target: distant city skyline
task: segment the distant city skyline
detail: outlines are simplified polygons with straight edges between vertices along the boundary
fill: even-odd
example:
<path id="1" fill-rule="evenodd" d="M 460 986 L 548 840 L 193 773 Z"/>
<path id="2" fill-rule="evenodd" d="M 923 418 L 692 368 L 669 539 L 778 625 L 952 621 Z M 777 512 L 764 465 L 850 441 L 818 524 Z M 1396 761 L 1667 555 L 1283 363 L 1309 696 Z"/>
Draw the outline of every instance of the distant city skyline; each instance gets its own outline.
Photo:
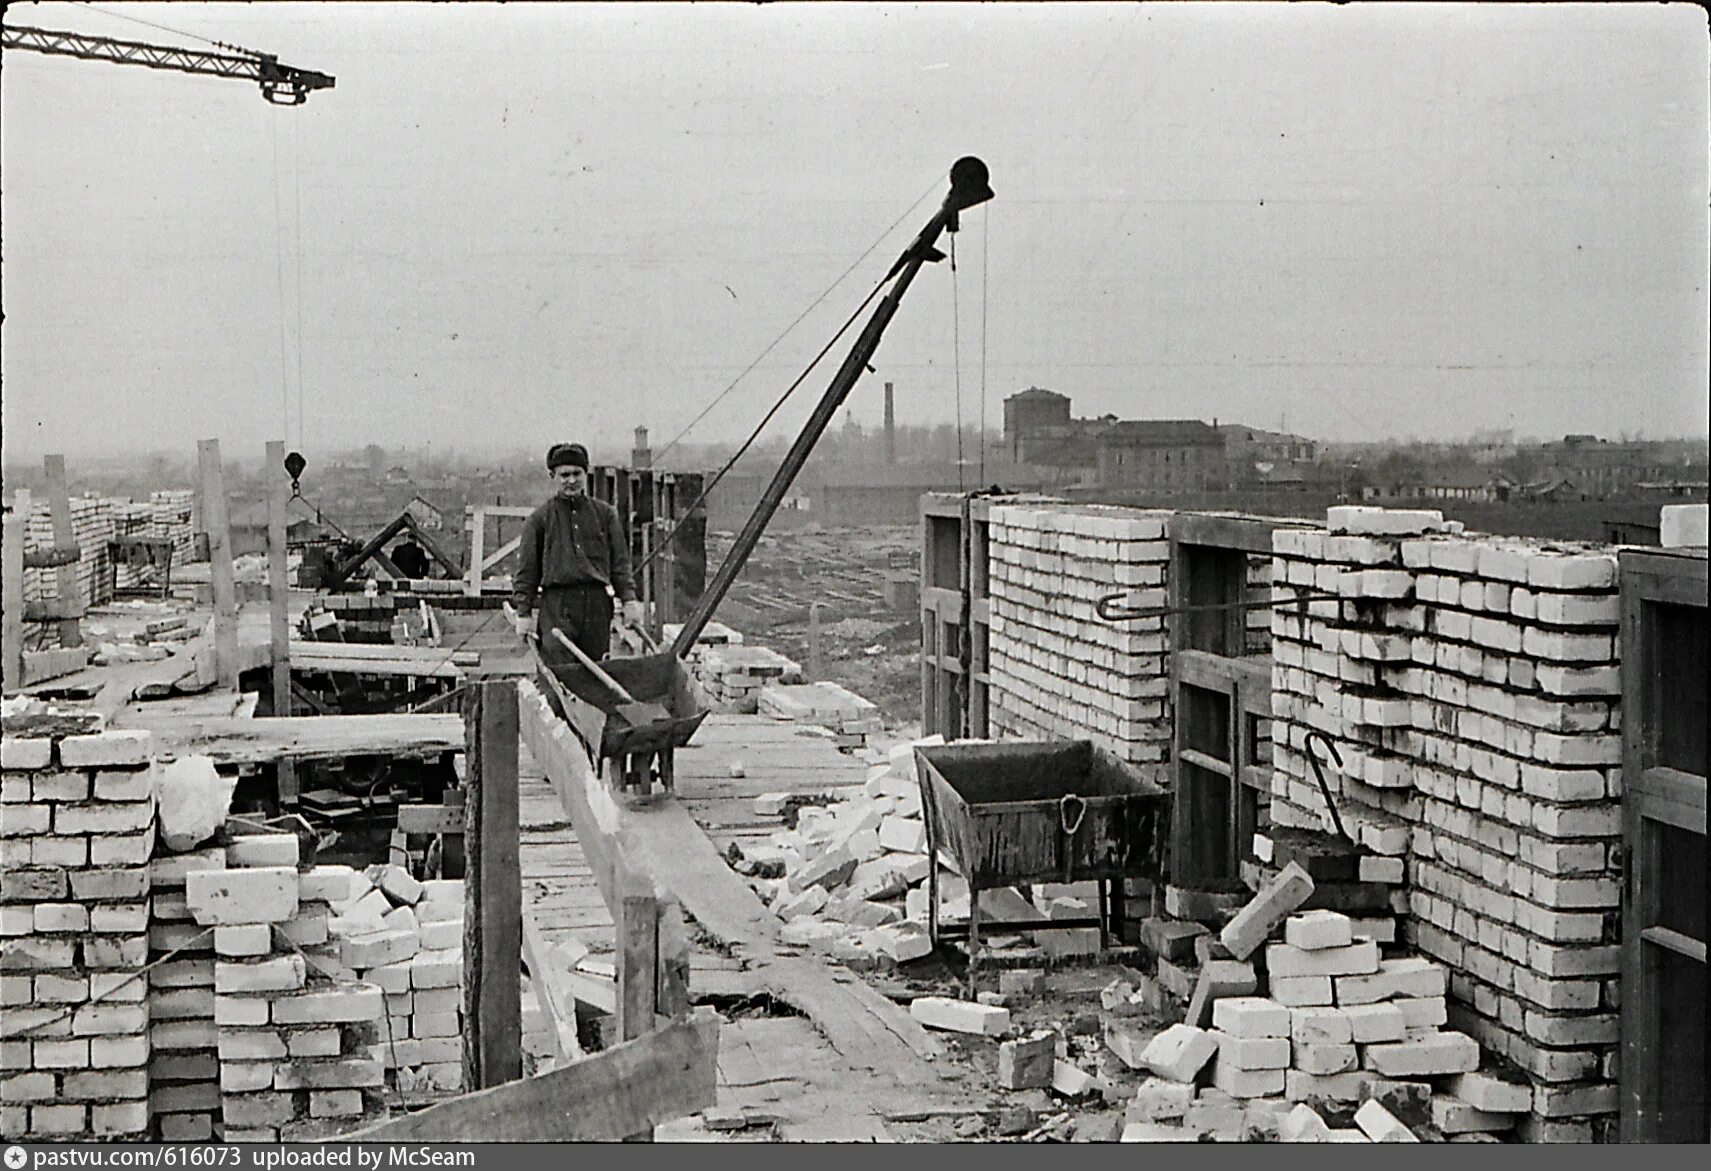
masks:
<path id="1" fill-rule="evenodd" d="M 50 2 L 8 6 L 5 20 L 163 43 L 242 42 L 339 79 L 298 109 L 268 107 L 250 84 L 7 51 L 0 77 L 5 179 L 0 411 L 5 453 L 189 450 L 210 434 L 234 453 L 279 437 L 311 454 L 373 442 L 512 452 L 550 431 L 625 450 L 638 423 L 664 444 L 749 365 L 755 367 L 689 439 L 739 442 L 872 286 L 940 198 L 949 162 L 970 152 L 990 163 L 996 199 L 966 215 L 955 261 L 924 270 L 848 407 L 865 428 L 878 424 L 882 382 L 895 381 L 898 423 L 1001 426 L 1002 398 L 1034 384 L 1071 396 L 1076 415 L 1234 420 L 1333 442 L 1464 436 L 1478 430 L 1700 437 L 1708 432 L 1707 41 L 1704 9 L 1688 5 L 696 5 L 136 4 L 113 12 Z M 765 433 L 791 436 L 828 380 L 848 337 Z"/>

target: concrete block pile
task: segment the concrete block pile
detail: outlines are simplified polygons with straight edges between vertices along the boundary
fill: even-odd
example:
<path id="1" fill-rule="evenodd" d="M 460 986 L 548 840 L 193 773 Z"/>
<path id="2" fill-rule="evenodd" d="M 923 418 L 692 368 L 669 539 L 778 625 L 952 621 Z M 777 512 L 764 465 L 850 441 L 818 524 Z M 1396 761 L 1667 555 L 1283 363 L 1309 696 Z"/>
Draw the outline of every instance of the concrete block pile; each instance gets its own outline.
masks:
<path id="1" fill-rule="evenodd" d="M 143 1139 L 149 1132 L 150 1006 L 142 973 L 149 946 L 149 860 L 155 837 L 150 735 L 146 732 L 98 732 L 63 736 L 6 736 L 0 744 L 0 1012 L 0 1133 L 43 1139 Z"/>
<path id="2" fill-rule="evenodd" d="M 1342 821 L 1369 851 L 1405 868 L 1409 891 L 1405 933 L 1418 948 L 1452 968 L 1450 1020 L 1528 1073 L 1536 1094 L 1519 1130 L 1528 1138 L 1583 1141 L 1607 1135 L 1617 1109 L 1619 882 L 1615 853 L 1621 830 L 1619 605 L 1615 557 L 1590 547 L 1452 532 L 1437 513 L 1332 508 L 1326 531 L 1282 530 L 1275 534 L 1274 580 L 1281 599 L 1328 591 L 1337 598 L 1273 612 L 1275 770 L 1271 816 L 1274 825 L 1330 830 L 1333 823 L 1304 754 L 1307 733 L 1316 731 L 1338 746 L 1343 764 L 1324 763 Z"/>
<path id="3" fill-rule="evenodd" d="M 176 490 L 164 490 L 152 492 L 149 499 L 150 519 L 147 529 L 134 535 L 173 541 L 174 563 L 189 562 L 194 550 L 194 535 L 192 521 L 195 492 L 189 489 Z"/>
<path id="4" fill-rule="evenodd" d="M 194 546 L 190 517 L 192 492 L 187 491 L 155 492 L 148 502 L 80 496 L 70 498 L 72 540 L 81 550 L 76 564 L 76 601 L 88 607 L 110 602 L 115 581 L 107 544 L 120 535 L 173 540 L 175 562 L 189 561 Z M 42 499 L 35 499 L 26 526 L 26 547 L 32 550 L 49 548 L 56 544 L 49 503 Z M 46 601 L 58 598 L 58 570 L 50 568 L 24 570 L 24 596 L 27 601 Z M 144 583 L 143 569 L 132 566 L 118 566 L 116 585 L 127 589 Z"/>
<path id="5" fill-rule="evenodd" d="M 708 621 L 685 660 L 693 662 L 703 648 L 736 645 L 743 645 L 744 637 L 741 632 L 715 621 Z M 682 629 L 682 625 L 678 623 L 663 623 L 662 628 L 662 641 L 666 644 L 672 644 Z"/>
<path id="6" fill-rule="evenodd" d="M 1303 910 L 1315 887 L 1302 868 L 1291 864 L 1218 932 L 1184 931 L 1162 946 L 1177 953 L 1185 935 L 1205 957 L 1184 1022 L 1170 1027 L 1140 1048 L 1124 1043 L 1123 995 L 1106 998 L 1119 1015 L 1106 1021 L 1107 1044 L 1129 1068 L 1148 1073 L 1126 1115 L 1126 1141 L 1418 1141 L 1508 1134 L 1533 1107 L 1534 1088 L 1518 1075 L 1480 1070 L 1487 1062 L 1476 1039 L 1447 1025 L 1448 970 L 1441 964 L 1357 934 L 1355 919 L 1332 910 Z"/>
<path id="7" fill-rule="evenodd" d="M 1169 513 L 1102 506 L 1011 506 L 991 509 L 988 541 L 990 718 L 994 736 L 1088 738 L 1162 781 L 1172 736 L 1168 710 L 1167 637 L 1164 618 L 1110 622 L 1098 618 L 1094 605 L 1103 596 L 1123 591 L 1129 607 L 1166 606 Z"/>
<path id="8" fill-rule="evenodd" d="M 930 867 L 912 749 L 944 742 L 937 736 L 892 748 L 889 763 L 872 768 L 862 796 L 830 805 L 807 805 L 796 808 L 796 826 L 774 833 L 766 845 L 745 848 L 739 867 L 783 923 L 781 936 L 786 942 L 829 950 L 834 958 L 857 967 L 906 962 L 929 954 L 927 884 Z M 939 883 L 942 920 L 968 919 L 969 891 L 966 882 L 949 869 L 942 856 Z M 790 794 L 774 793 L 755 798 L 755 812 L 763 816 L 777 815 L 792 806 Z M 984 910 L 998 893 L 982 892 Z"/>
<path id="9" fill-rule="evenodd" d="M 883 731 L 883 722 L 876 704 L 833 682 L 817 682 L 802 685 L 768 684 L 761 688 L 757 701 L 757 713 L 826 729 L 832 734 L 833 742 L 841 751 L 850 752 L 867 746 L 869 736 Z"/>
<path id="10" fill-rule="evenodd" d="M 760 690 L 770 684 L 801 683 L 802 676 L 800 664 L 768 648 L 756 646 L 731 644 L 703 649 L 694 664 L 694 674 L 717 711 L 751 714 L 757 712 Z"/>
<path id="11" fill-rule="evenodd" d="M 330 930 L 338 942 L 340 960 L 359 980 L 377 987 L 384 996 L 384 1017 L 370 1054 L 397 1092 L 407 1098 L 462 1092 L 464 882 L 460 880 L 415 880 L 405 869 L 395 866 L 376 866 L 355 876 L 346 897 L 335 905 Z"/>

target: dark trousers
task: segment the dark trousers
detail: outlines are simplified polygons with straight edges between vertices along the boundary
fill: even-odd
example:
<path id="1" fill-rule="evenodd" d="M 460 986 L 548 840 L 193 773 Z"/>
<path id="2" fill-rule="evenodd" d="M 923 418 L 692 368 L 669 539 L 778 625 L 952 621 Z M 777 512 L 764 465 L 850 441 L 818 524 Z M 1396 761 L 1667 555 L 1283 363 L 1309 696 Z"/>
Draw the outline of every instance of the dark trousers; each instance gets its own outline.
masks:
<path id="1" fill-rule="evenodd" d="M 611 626 L 614 610 L 613 601 L 605 586 L 592 584 L 585 586 L 543 588 L 540 595 L 538 629 L 542 658 L 551 667 L 575 662 L 575 656 L 552 635 L 553 629 L 560 629 L 580 649 L 596 662 L 606 657 L 610 648 Z"/>

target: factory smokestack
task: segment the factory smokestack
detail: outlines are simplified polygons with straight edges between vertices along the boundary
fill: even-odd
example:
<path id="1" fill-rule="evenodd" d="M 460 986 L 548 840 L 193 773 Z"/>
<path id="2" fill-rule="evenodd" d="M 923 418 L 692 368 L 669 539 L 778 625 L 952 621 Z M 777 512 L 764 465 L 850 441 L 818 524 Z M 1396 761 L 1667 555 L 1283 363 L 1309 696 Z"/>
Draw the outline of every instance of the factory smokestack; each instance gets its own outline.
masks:
<path id="1" fill-rule="evenodd" d="M 894 388 L 892 382 L 887 381 L 884 385 L 884 439 L 886 464 L 896 464 L 894 405 Z"/>

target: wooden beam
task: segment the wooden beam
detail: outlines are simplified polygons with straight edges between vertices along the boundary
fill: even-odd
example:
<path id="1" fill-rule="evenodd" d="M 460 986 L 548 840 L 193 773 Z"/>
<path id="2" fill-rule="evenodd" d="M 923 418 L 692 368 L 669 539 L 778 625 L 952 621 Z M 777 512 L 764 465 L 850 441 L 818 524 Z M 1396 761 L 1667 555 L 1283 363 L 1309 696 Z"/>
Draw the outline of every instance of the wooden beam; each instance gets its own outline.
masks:
<path id="1" fill-rule="evenodd" d="M 653 1031 L 657 1009 L 659 945 L 658 932 L 660 906 L 650 882 L 620 858 L 620 906 L 613 908 L 618 949 L 616 1002 L 618 1031 L 621 1040 L 633 1040 Z M 651 1126 L 625 1136 L 625 1142 L 653 1142 L 654 1135 Z"/>
<path id="2" fill-rule="evenodd" d="M 289 584 L 286 513 L 288 476 L 284 469 L 285 445 L 283 441 L 270 441 L 265 444 L 264 473 L 270 486 L 268 494 L 269 617 L 270 623 L 271 675 L 273 716 L 288 717 L 292 714 L 293 700 L 290 672 Z M 278 762 L 276 773 L 278 800 L 288 807 L 297 805 L 299 790 L 294 763 L 288 758 Z"/>
<path id="3" fill-rule="evenodd" d="M 607 906 L 612 909 L 619 895 L 615 869 L 621 825 L 621 810 L 611 792 L 597 776 L 585 750 L 569 726 L 556 716 L 545 698 L 532 683 L 519 684 L 519 726 L 522 738 L 553 788 L 574 827 L 576 836 Z"/>
<path id="4" fill-rule="evenodd" d="M 479 597 L 481 593 L 481 581 L 483 569 L 483 551 L 485 542 L 486 508 L 472 507 L 467 511 L 466 526 L 469 533 L 469 558 L 464 591 L 466 596 Z"/>
<path id="5" fill-rule="evenodd" d="M 57 547 L 75 544 L 64 455 L 51 454 L 44 457 L 44 471 L 47 484 L 54 543 Z M 77 570 L 74 564 L 65 564 L 56 568 L 57 598 L 81 614 L 83 600 L 80 596 Z M 58 637 L 62 647 L 72 648 L 82 646 L 81 632 L 76 615 L 68 615 L 59 622 Z"/>
<path id="6" fill-rule="evenodd" d="M 87 666 L 91 651 L 85 646 L 34 652 L 24 652 L 21 675 L 21 685 L 26 687 L 80 670 Z"/>
<path id="7" fill-rule="evenodd" d="M 294 639 L 290 643 L 290 655 L 295 659 L 326 655 L 347 659 L 396 662 L 426 667 L 441 662 L 462 666 L 476 666 L 480 661 L 479 651 L 453 650 L 431 647 L 381 644 L 339 643 Z"/>
<path id="8" fill-rule="evenodd" d="M 213 717 L 193 720 L 180 716 L 153 716 L 146 707 L 126 717 L 125 726 L 152 730 L 158 742 L 209 756 L 218 764 L 275 762 L 281 759 L 304 760 L 329 759 L 357 755 L 431 754 L 464 748 L 463 719 L 457 715 L 390 714 L 327 716 L 299 716 L 262 720 Z"/>
<path id="9" fill-rule="evenodd" d="M 573 998 L 568 1000 L 558 995 L 560 981 L 555 978 L 551 966 L 551 952 L 534 920 L 526 915 L 522 921 L 524 958 L 528 971 L 531 987 L 547 1023 L 556 1058 L 561 1062 L 579 1060 L 583 1054 L 577 1035 Z"/>
<path id="10" fill-rule="evenodd" d="M 404 527 L 408 514 L 404 513 L 392 521 L 361 547 L 359 551 L 334 569 L 329 580 L 329 588 L 337 588 L 366 561 L 376 556 L 386 543 L 390 540 Z M 405 576 L 383 556 L 378 559 L 389 574 L 399 578 Z"/>
<path id="11" fill-rule="evenodd" d="M 481 568 L 484 573 L 498 564 L 502 560 L 520 547 L 521 539 L 520 535 L 506 542 L 493 552 L 485 556 L 482 561 Z"/>
<path id="12" fill-rule="evenodd" d="M 483 1090 L 522 1078 L 520 975 L 522 947 L 520 859 L 519 854 L 518 713 L 516 684 L 498 679 L 472 685 L 465 694 L 466 758 L 465 810 L 466 904 L 464 936 L 465 993 L 464 1067 L 466 1083 Z"/>
<path id="13" fill-rule="evenodd" d="M 467 1094 L 405 1117 L 340 1136 L 343 1142 L 609 1142 L 715 1105 L 719 1020 L 711 1010 L 700 1010 L 693 1016 L 568 1065 L 531 1078 Z"/>
<path id="14" fill-rule="evenodd" d="M 29 491 L 20 490 L 15 494 L 13 508 L 4 518 L 0 555 L 4 563 L 0 570 L 0 588 L 4 589 L 0 602 L 0 629 L 4 630 L 0 642 L 0 674 L 5 692 L 12 692 L 23 686 L 24 551 L 31 500 Z"/>
<path id="15" fill-rule="evenodd" d="M 227 502 L 218 439 L 199 441 L 198 453 L 203 493 L 203 514 L 208 528 L 214 615 L 214 670 L 219 686 L 236 689 L 238 677 L 238 645 L 237 608 Z"/>
<path id="16" fill-rule="evenodd" d="M 80 602 L 74 598 L 55 597 L 55 598 L 28 601 L 24 603 L 24 620 L 31 622 L 58 622 L 63 630 L 64 621 L 75 621 L 86 612 Z"/>
<path id="17" fill-rule="evenodd" d="M 397 828 L 405 833 L 430 835 L 451 834 L 464 834 L 466 826 L 466 809 L 462 806 L 434 805 L 400 805 L 397 810 Z"/>
<path id="18" fill-rule="evenodd" d="M 24 568 L 29 569 L 55 568 L 76 563 L 81 557 L 81 549 L 76 543 L 63 545 L 57 544 L 46 548 L 27 549 L 24 555 Z"/>
<path id="19" fill-rule="evenodd" d="M 449 663 L 435 665 L 341 656 L 316 654 L 296 656 L 293 664 L 297 671 L 315 671 L 356 675 L 395 676 L 411 678 L 462 679 L 464 670 Z"/>

